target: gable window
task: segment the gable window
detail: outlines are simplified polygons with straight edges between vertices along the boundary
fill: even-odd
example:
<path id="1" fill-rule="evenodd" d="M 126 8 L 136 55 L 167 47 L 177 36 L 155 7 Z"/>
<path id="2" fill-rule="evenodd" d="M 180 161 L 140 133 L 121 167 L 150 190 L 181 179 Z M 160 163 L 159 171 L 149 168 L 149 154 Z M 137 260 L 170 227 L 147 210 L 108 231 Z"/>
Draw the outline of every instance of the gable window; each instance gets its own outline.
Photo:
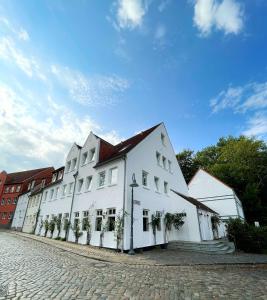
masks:
<path id="1" fill-rule="evenodd" d="M 118 168 L 116 167 L 111 169 L 110 170 L 110 182 L 111 186 L 112 184 L 116 184 L 117 183 L 118 173 Z"/>
<path id="2" fill-rule="evenodd" d="M 143 212 L 143 231 L 145 232 L 149 231 L 149 221 L 148 210 L 144 209 Z"/>
<path id="3" fill-rule="evenodd" d="M 68 161 L 66 167 L 66 172 L 69 172 L 70 170 L 71 165 L 71 161 Z"/>
<path id="4" fill-rule="evenodd" d="M 156 152 L 156 153 L 157 164 L 160 165 L 161 161 L 160 163 L 161 158 L 161 154 L 158 152 Z"/>
<path id="5" fill-rule="evenodd" d="M 166 146 L 165 145 L 166 140 L 165 142 L 165 136 L 162 132 L 161 134 L 161 139 L 162 145 Z"/>
<path id="6" fill-rule="evenodd" d="M 115 221 L 116 209 L 114 208 L 110 208 L 112 209 L 108 209 L 108 231 L 114 231 L 115 229 Z"/>
<path id="7" fill-rule="evenodd" d="M 102 218 L 103 211 L 101 210 L 97 210 L 96 214 L 97 214 L 95 226 L 95 230 L 97 231 L 101 231 L 102 225 L 102 220 L 103 216 Z"/>
<path id="8" fill-rule="evenodd" d="M 78 182 L 78 192 L 81 192 L 83 185 L 84 181 L 83 177 L 82 179 L 79 179 Z"/>
<path id="9" fill-rule="evenodd" d="M 163 168 L 166 169 L 166 157 L 162 156 L 162 160 Z"/>
<path id="10" fill-rule="evenodd" d="M 142 182 L 143 186 L 146 186 L 147 188 L 148 184 L 148 173 L 146 171 L 142 171 Z"/>
<path id="11" fill-rule="evenodd" d="M 66 195 L 67 185 L 65 185 L 67 184 L 63 185 L 62 190 L 62 195 L 65 196 Z"/>
<path id="12" fill-rule="evenodd" d="M 99 173 L 99 187 L 103 187 L 105 184 L 105 171 L 103 171 Z"/>
<path id="13" fill-rule="evenodd" d="M 168 183 L 166 182 L 164 182 L 164 193 L 167 194 L 168 194 Z"/>
<path id="14" fill-rule="evenodd" d="M 84 152 L 82 155 L 82 158 L 81 165 L 83 165 L 87 163 L 88 156 L 88 152 Z"/>
<path id="15" fill-rule="evenodd" d="M 92 176 L 88 176 L 87 178 L 86 176 L 86 189 L 87 191 L 91 191 L 92 185 Z"/>
<path id="16" fill-rule="evenodd" d="M 171 174 L 172 170 L 172 164 L 170 160 L 168 160 L 168 165 L 169 171 Z"/>
<path id="17" fill-rule="evenodd" d="M 72 159 L 71 167 L 71 171 L 73 171 L 76 167 L 77 162 L 77 158 L 73 158 L 75 159 Z"/>
<path id="18" fill-rule="evenodd" d="M 154 179 L 155 187 L 155 189 L 158 193 L 159 189 L 159 178 L 155 176 Z"/>
<path id="19" fill-rule="evenodd" d="M 90 152 L 89 161 L 94 161 L 95 159 L 95 151 L 96 153 L 95 148 L 91 149 Z"/>

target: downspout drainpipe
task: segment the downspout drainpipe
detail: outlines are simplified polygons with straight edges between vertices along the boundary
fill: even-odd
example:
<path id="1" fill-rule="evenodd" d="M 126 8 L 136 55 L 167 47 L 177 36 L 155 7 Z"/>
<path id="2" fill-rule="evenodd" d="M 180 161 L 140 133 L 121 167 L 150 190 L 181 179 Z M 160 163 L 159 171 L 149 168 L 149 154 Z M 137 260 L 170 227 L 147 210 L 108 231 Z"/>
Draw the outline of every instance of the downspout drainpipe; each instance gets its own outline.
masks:
<path id="1" fill-rule="evenodd" d="M 34 235 L 37 227 L 38 221 L 40 217 L 40 210 L 43 194 L 44 188 L 42 188 L 42 191 L 39 204 L 37 212 L 38 216 L 38 218 L 36 220 L 34 228 Z M 39 215 L 38 213 L 39 211 Z"/>
<path id="2" fill-rule="evenodd" d="M 75 194 L 77 178 L 79 173 L 78 171 L 80 166 L 80 159 L 81 149 L 79 149 L 79 152 L 77 164 L 77 170 L 73 176 L 75 180 L 74 182 L 74 186 L 72 196 L 70 212 L 69 221 L 71 225 L 72 214 L 74 198 Z M 69 239 L 69 231 L 70 231 L 68 227 L 67 240 L 68 241 Z"/>
<path id="3" fill-rule="evenodd" d="M 127 157 L 125 155 L 124 158 L 124 181 L 123 185 L 124 183 L 123 194 L 123 228 L 122 243 L 121 252 L 123 252 L 124 248 L 124 236 L 125 232 L 124 228 L 125 222 L 125 205 L 126 189 L 126 161 Z"/>
<path id="4" fill-rule="evenodd" d="M 201 242 L 203 240 L 202 235 L 200 223 L 199 214 L 199 210 L 197 206 L 196 211 L 197 209 L 197 214 L 199 229 Z"/>

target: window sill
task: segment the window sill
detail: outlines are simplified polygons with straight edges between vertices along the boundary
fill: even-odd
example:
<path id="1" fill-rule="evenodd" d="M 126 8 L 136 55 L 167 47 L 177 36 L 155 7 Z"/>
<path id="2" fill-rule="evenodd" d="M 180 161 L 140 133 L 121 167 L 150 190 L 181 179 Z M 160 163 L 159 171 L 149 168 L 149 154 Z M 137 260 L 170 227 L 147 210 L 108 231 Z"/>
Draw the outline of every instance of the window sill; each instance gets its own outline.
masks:
<path id="1" fill-rule="evenodd" d="M 91 190 L 87 190 L 83 193 L 87 193 L 92 191 Z"/>
<path id="2" fill-rule="evenodd" d="M 99 186 L 101 187 L 97 187 L 97 190 L 103 189 L 105 186 Z"/>
<path id="3" fill-rule="evenodd" d="M 109 184 L 108 187 L 116 186 L 118 184 L 116 183 L 112 183 L 114 184 Z"/>
<path id="4" fill-rule="evenodd" d="M 150 188 L 146 186 L 143 186 L 144 189 L 149 190 L 150 190 Z"/>

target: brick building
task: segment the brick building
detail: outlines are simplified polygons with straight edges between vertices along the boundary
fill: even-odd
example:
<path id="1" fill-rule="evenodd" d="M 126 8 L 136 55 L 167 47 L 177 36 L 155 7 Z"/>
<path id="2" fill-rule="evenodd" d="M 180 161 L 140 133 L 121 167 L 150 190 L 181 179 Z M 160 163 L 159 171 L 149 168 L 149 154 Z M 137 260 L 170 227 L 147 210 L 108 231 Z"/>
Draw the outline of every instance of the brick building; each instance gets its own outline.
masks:
<path id="1" fill-rule="evenodd" d="M 18 197 L 23 193 L 29 191 L 39 184 L 43 182 L 45 184 L 49 181 L 51 181 L 52 173 L 55 169 L 52 167 L 45 168 L 37 169 L 19 172 L 11 173 L 7 174 L 4 170 L 0 174 L 0 228 L 9 228 L 15 211 Z"/>

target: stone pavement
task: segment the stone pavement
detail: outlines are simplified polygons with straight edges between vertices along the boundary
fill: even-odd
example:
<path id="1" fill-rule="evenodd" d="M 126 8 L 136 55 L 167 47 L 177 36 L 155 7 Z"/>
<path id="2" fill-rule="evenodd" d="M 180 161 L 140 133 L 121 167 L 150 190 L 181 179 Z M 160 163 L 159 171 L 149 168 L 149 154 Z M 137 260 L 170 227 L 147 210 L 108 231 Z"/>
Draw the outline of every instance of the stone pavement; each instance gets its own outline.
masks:
<path id="1" fill-rule="evenodd" d="M 97 247 L 81 245 L 72 243 L 59 241 L 30 234 L 12 231 L 9 232 L 24 238 L 33 239 L 37 241 L 51 245 L 60 249 L 66 251 L 97 260 L 108 262 L 119 263 L 150 265 L 193 265 L 236 264 L 267 264 L 267 255 L 239 253 L 222 255 L 214 254 L 213 255 L 209 254 L 168 249 L 164 250 L 157 248 L 141 252 L 143 253 L 138 253 L 134 256 L 130 256 L 124 253 L 118 253 L 113 250 L 105 249 L 100 249 Z"/>
<path id="2" fill-rule="evenodd" d="M 131 264 L 115 262 L 105 262 L 80 256 L 45 243 L 6 232 L 0 232 L 0 299 L 89 299 L 202 299 L 267 299 L 267 265 L 199 266 L 161 266 L 145 264 Z"/>

